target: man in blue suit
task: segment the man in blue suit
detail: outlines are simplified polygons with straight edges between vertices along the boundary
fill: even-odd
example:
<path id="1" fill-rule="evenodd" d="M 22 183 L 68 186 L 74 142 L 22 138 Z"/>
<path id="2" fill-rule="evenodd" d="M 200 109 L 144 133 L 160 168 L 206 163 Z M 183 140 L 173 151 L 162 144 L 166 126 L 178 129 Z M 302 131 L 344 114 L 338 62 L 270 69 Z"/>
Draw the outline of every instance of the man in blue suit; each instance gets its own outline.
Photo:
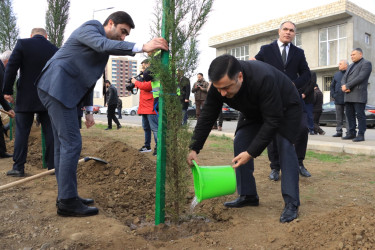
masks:
<path id="1" fill-rule="evenodd" d="M 64 216 L 90 216 L 98 213 L 98 208 L 87 206 L 78 195 L 76 171 L 81 150 L 82 142 L 78 124 L 76 107 L 82 100 L 86 111 L 86 127 L 89 128 L 95 124 L 92 111 L 93 99 L 93 91 L 96 82 L 101 76 L 110 55 L 133 55 L 138 52 L 150 52 L 156 49 L 168 50 L 168 44 L 164 38 L 155 38 L 145 44 L 133 43 L 124 41 L 125 37 L 130 34 L 131 29 L 135 27 L 132 18 L 126 12 L 118 11 L 110 15 L 103 24 L 96 20 L 86 22 L 74 31 L 62 47 L 47 63 L 36 83 L 41 101 L 48 110 L 51 120 L 55 143 L 55 161 L 56 177 L 58 185 L 58 203 L 57 214 Z"/>
<path id="2" fill-rule="evenodd" d="M 46 160 L 48 169 L 54 169 L 53 144 L 53 135 L 50 120 L 46 109 L 41 103 L 37 93 L 37 89 L 34 83 L 47 61 L 54 55 L 58 48 L 47 40 L 47 34 L 45 30 L 41 28 L 34 28 L 31 33 L 31 38 L 18 40 L 6 67 L 4 78 L 4 96 L 13 103 L 13 87 L 19 68 L 20 70 L 20 76 L 17 83 L 17 96 L 15 105 L 16 119 L 16 124 L 14 150 L 13 158 L 14 162 L 12 170 L 8 171 L 7 175 L 15 177 L 20 177 L 24 176 L 24 165 L 26 162 L 28 147 L 28 139 L 33 122 L 35 113 L 39 114 L 40 121 L 42 125 L 42 130 L 44 134 L 46 143 Z"/>
<path id="3" fill-rule="evenodd" d="M 275 67 L 284 73 L 292 81 L 299 92 L 302 95 L 306 86 L 309 82 L 311 76 L 307 61 L 303 50 L 295 46 L 292 42 L 296 33 L 296 25 L 290 21 L 286 21 L 281 24 L 279 30 L 279 39 L 267 45 L 262 46 L 255 59 L 265 62 Z M 303 161 L 305 157 L 308 139 L 307 116 L 305 108 L 304 110 L 298 136 L 295 144 L 295 148 L 299 163 L 299 170 L 301 175 L 305 177 L 310 177 L 311 175 L 304 166 Z M 275 141 L 267 147 L 269 158 L 271 162 L 271 173 L 269 177 L 272 180 L 277 181 L 279 178 L 280 167 L 278 154 Z M 301 98 L 301 103 L 304 104 L 302 97 Z"/>

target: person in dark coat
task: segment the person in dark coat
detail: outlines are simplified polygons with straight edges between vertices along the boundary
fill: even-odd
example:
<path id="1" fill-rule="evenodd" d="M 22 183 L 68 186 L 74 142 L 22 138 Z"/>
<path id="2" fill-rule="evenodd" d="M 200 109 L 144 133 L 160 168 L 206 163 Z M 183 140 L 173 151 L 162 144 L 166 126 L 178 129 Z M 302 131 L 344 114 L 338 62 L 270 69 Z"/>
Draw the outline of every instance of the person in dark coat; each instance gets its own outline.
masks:
<path id="1" fill-rule="evenodd" d="M 107 88 L 106 94 L 107 98 L 106 97 L 107 103 L 108 110 L 107 108 L 108 127 L 104 130 L 111 130 L 112 128 L 112 120 L 116 123 L 117 127 L 117 129 L 120 129 L 122 127 L 115 114 L 116 109 L 118 104 L 118 100 L 117 89 L 110 83 L 111 82 L 107 80 L 106 79 L 105 84 Z"/>
<path id="2" fill-rule="evenodd" d="M 4 77 L 4 96 L 13 100 L 13 86 L 19 69 L 20 75 L 17 85 L 17 94 L 15 106 L 16 118 L 14 150 L 13 160 L 14 162 L 12 170 L 8 171 L 7 175 L 15 177 L 20 177 L 24 176 L 24 170 L 27 157 L 28 147 L 28 140 L 30 132 L 34 119 L 34 113 L 38 114 L 46 144 L 46 152 L 45 157 L 48 169 L 54 169 L 54 142 L 50 119 L 47 110 L 42 104 L 38 96 L 36 87 L 34 83 L 40 73 L 48 60 L 54 55 L 58 48 L 47 40 L 47 34 L 45 30 L 41 28 L 33 28 L 31 34 L 31 38 L 18 40 L 7 65 Z"/>
<path id="3" fill-rule="evenodd" d="M 196 118 L 198 121 L 199 116 L 204 104 L 206 98 L 209 85 L 210 84 L 206 81 L 205 80 L 202 73 L 198 73 L 197 76 L 197 82 L 194 83 L 191 92 L 195 94 L 196 113 Z"/>
<path id="4" fill-rule="evenodd" d="M 2 120 L 0 116 L 0 158 L 8 158 L 13 156 L 7 152 L 4 136 Z M 2 88 L 0 88 L 0 104 L 4 110 L 10 112 L 11 114 L 11 116 L 9 117 L 14 118 L 15 116 L 15 114 L 8 103 L 4 98 L 4 96 L 2 92 Z M 0 86 L 3 86 L 3 80 L 4 72 L 5 68 L 3 63 L 1 59 L 0 61 Z"/>
<path id="5" fill-rule="evenodd" d="M 313 105 L 314 132 L 316 134 L 324 135 L 325 133 L 325 131 L 321 129 L 319 123 L 321 114 L 322 114 L 323 97 L 323 93 L 320 90 L 317 84 L 315 82 L 314 87 L 314 101 Z"/>
<path id="6" fill-rule="evenodd" d="M 336 112 L 336 134 L 333 135 L 333 137 L 342 137 L 343 133 L 343 128 L 345 116 L 345 111 L 344 113 L 345 106 L 344 97 L 344 93 L 341 89 L 341 81 L 347 69 L 348 65 L 348 61 L 346 60 L 341 60 L 339 63 L 339 71 L 334 74 L 333 79 L 331 83 L 330 90 L 330 95 L 331 97 L 334 101 Z"/>
<path id="7" fill-rule="evenodd" d="M 273 66 L 288 76 L 291 81 L 292 81 L 299 92 L 301 94 L 303 89 L 309 82 L 311 76 L 307 61 L 303 50 L 295 46 L 292 42 L 296 33 L 296 25 L 290 21 L 286 21 L 281 24 L 278 32 L 279 34 L 279 39 L 267 45 L 262 46 L 260 50 L 254 59 L 265 62 Z M 297 140 L 295 144 L 295 149 L 298 157 L 300 174 L 305 177 L 310 177 L 311 175 L 305 167 L 303 163 L 306 153 L 308 140 L 307 115 L 303 100 L 301 95 L 301 101 L 304 111 L 299 128 Z M 268 154 L 270 161 L 271 172 L 269 176 L 270 180 L 278 181 L 279 177 L 280 167 L 277 149 L 272 143 L 267 148 Z"/>
<path id="8" fill-rule="evenodd" d="M 180 94 L 180 100 L 182 107 L 182 118 L 183 116 L 182 125 L 188 124 L 187 123 L 188 118 L 187 111 L 187 110 L 189 106 L 189 101 L 191 89 L 190 80 L 186 77 L 184 75 L 182 71 L 181 73 L 180 69 L 178 72 L 180 80 L 179 82 Z"/>
<path id="9" fill-rule="evenodd" d="M 315 72 L 311 72 L 311 77 L 309 83 L 303 88 L 302 89 L 302 98 L 305 104 L 305 106 L 307 117 L 307 122 L 309 133 L 310 135 L 314 135 L 314 121 L 313 117 L 314 101 L 314 87 L 316 84 L 316 74 Z"/>
<path id="10" fill-rule="evenodd" d="M 1 61 L 3 65 L 0 66 L 1 69 L 0 70 L 1 71 L 0 74 L 1 79 L 0 82 L 0 89 L 2 92 L 3 86 L 3 79 L 5 68 L 7 64 L 12 53 L 12 51 L 8 50 L 7 50 L 3 52 L 0 57 L 1 57 Z M 3 124 L 2 127 L 3 132 L 6 137 L 10 137 L 8 136 L 8 132 L 10 129 L 10 122 L 6 123 L 8 124 Z M 8 157 L 12 157 L 14 155 L 11 155 L 7 153 Z M 8 101 L 7 99 L 6 101 Z"/>
<path id="11" fill-rule="evenodd" d="M 346 117 L 347 117 L 349 131 L 345 137 L 342 137 L 342 139 L 347 140 L 352 139 L 353 142 L 360 142 L 365 140 L 364 136 L 366 129 L 366 122 L 365 107 L 367 102 L 368 94 L 368 81 L 371 74 L 372 68 L 372 63 L 369 61 L 363 58 L 363 53 L 361 48 L 355 48 L 351 53 L 351 59 L 353 63 L 349 65 L 347 70 L 342 79 L 341 82 L 342 91 L 345 92 L 344 97 Z M 356 135 L 356 122 L 358 119 L 358 135 Z"/>
<path id="12" fill-rule="evenodd" d="M 121 98 L 118 97 L 117 109 L 118 111 L 118 119 L 122 119 L 122 102 Z"/>
<path id="13" fill-rule="evenodd" d="M 282 173 L 281 180 L 281 188 L 285 206 L 280 218 L 280 222 L 288 222 L 297 218 L 300 203 L 299 196 L 299 186 L 298 160 L 293 144 L 298 137 L 294 130 L 301 123 L 302 107 L 299 94 L 291 80 L 284 74 L 275 68 L 265 63 L 258 61 L 239 61 L 231 55 L 222 55 L 213 60 L 209 68 L 209 77 L 212 82 L 212 86 L 208 93 L 204 108 L 194 130 L 190 152 L 187 158 L 187 163 L 192 164 L 192 160 L 198 161 L 198 156 L 220 112 L 224 103 L 241 112 L 234 139 L 234 151 L 235 157 L 231 160 L 236 171 L 238 199 L 223 204 L 228 207 L 258 206 L 259 202 L 254 175 L 254 163 L 253 159 L 260 155 L 273 139 L 280 153 L 280 164 Z"/>

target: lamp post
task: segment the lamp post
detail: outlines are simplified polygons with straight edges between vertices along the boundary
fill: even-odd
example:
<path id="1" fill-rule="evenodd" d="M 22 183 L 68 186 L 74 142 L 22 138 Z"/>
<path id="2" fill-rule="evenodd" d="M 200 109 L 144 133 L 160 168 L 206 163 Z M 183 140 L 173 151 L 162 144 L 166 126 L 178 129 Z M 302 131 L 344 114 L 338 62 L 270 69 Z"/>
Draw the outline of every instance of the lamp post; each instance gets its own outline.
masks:
<path id="1" fill-rule="evenodd" d="M 113 7 L 109 7 L 107 8 L 95 10 L 93 10 L 93 15 L 92 19 L 94 19 L 94 13 L 97 12 L 107 10 L 115 8 Z"/>

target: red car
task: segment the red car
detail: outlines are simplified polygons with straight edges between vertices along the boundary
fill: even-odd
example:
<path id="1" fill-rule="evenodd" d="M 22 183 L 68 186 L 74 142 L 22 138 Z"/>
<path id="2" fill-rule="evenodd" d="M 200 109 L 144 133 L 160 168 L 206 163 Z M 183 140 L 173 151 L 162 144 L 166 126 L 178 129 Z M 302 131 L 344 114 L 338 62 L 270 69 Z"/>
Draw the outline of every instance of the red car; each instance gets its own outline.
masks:
<path id="1" fill-rule="evenodd" d="M 94 114 L 98 114 L 99 113 L 99 109 L 105 106 L 99 105 L 93 105 L 93 110 Z M 82 110 L 85 111 L 85 107 L 83 107 Z"/>

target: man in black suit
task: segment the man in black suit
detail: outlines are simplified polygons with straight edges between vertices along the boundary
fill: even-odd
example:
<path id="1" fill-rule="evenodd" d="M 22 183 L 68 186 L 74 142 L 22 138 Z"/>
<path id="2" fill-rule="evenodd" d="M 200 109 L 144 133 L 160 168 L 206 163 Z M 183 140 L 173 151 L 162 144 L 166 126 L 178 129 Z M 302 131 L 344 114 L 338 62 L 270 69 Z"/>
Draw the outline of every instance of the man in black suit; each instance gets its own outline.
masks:
<path id="1" fill-rule="evenodd" d="M 0 116 L 0 158 L 8 158 L 13 156 L 7 152 L 4 136 L 3 128 L 3 124 L 1 118 Z M 11 108 L 8 103 L 4 98 L 1 88 L 0 89 L 0 104 L 4 110 L 9 111 L 11 114 L 10 118 L 11 117 L 13 118 L 15 114 L 14 112 Z M 3 80 L 4 72 L 5 68 L 3 62 L 3 57 L 1 61 L 0 59 L 0 86 L 3 86 Z"/>
<path id="2" fill-rule="evenodd" d="M 14 149 L 14 153 L 13 157 L 14 163 L 12 170 L 8 171 L 7 175 L 15 177 L 20 177 L 24 176 L 24 165 L 26 162 L 28 147 L 28 139 L 33 122 L 35 113 L 39 114 L 39 118 L 42 125 L 42 130 L 45 137 L 46 147 L 46 153 L 45 155 L 48 169 L 54 169 L 54 143 L 51 123 L 46 109 L 42 104 L 38 96 L 36 87 L 34 83 L 47 61 L 54 55 L 58 48 L 47 40 L 47 34 L 45 30 L 41 28 L 34 28 L 31 33 L 31 38 L 18 40 L 7 65 L 4 77 L 4 93 L 5 97 L 13 102 L 13 86 L 17 75 L 17 71 L 20 70 L 20 76 L 17 83 L 17 96 L 15 105 L 16 119 L 16 125 Z"/>
<path id="3" fill-rule="evenodd" d="M 286 21 L 281 24 L 279 30 L 279 39 L 267 45 L 262 46 L 260 50 L 254 59 L 265 62 L 275 67 L 290 78 L 300 94 L 302 94 L 306 84 L 308 84 L 310 77 L 310 70 L 307 63 L 304 52 L 303 50 L 293 45 L 292 42 L 296 33 L 296 25 L 290 21 Z M 311 175 L 304 166 L 303 161 L 305 157 L 307 146 L 308 137 L 307 118 L 305 107 L 302 117 L 299 131 L 295 145 L 295 149 L 297 154 L 299 165 L 299 171 L 302 176 L 310 177 Z M 271 173 L 269 177 L 272 180 L 277 181 L 279 178 L 280 168 L 278 151 L 274 141 L 267 148 L 269 158 L 271 162 Z M 301 101 L 304 108 L 304 102 L 301 95 Z"/>
<path id="4" fill-rule="evenodd" d="M 108 127 L 104 130 L 111 130 L 112 128 L 112 120 L 116 123 L 117 127 L 117 129 L 120 129 L 122 127 L 120 123 L 115 115 L 115 113 L 118 103 L 118 96 L 116 87 L 115 87 L 111 84 L 109 80 L 105 80 L 105 84 L 107 89 L 106 93 L 107 99 L 106 97 L 107 103 L 107 108 L 108 106 L 107 113 Z"/>
<path id="5" fill-rule="evenodd" d="M 231 55 L 223 55 L 214 59 L 209 68 L 209 76 L 212 86 L 209 90 L 205 104 L 199 119 L 195 128 L 190 152 L 187 158 L 188 163 L 192 165 L 192 160 L 198 161 L 197 155 L 202 148 L 222 108 L 223 103 L 227 103 L 231 107 L 241 112 L 241 116 L 238 122 L 234 142 L 234 152 L 235 156 L 232 161 L 233 166 L 236 170 L 237 186 L 239 196 L 236 200 L 223 204 L 228 207 L 258 206 L 259 202 L 254 175 L 254 158 L 260 155 L 273 138 L 277 138 L 277 147 L 280 153 L 280 165 L 283 172 L 281 184 L 285 207 L 280 218 L 280 222 L 289 222 L 298 217 L 299 197 L 299 185 L 298 162 L 293 144 L 296 138 L 295 128 L 300 124 L 302 109 L 299 95 L 291 80 L 275 68 L 262 62 L 254 61 L 239 61 Z"/>

